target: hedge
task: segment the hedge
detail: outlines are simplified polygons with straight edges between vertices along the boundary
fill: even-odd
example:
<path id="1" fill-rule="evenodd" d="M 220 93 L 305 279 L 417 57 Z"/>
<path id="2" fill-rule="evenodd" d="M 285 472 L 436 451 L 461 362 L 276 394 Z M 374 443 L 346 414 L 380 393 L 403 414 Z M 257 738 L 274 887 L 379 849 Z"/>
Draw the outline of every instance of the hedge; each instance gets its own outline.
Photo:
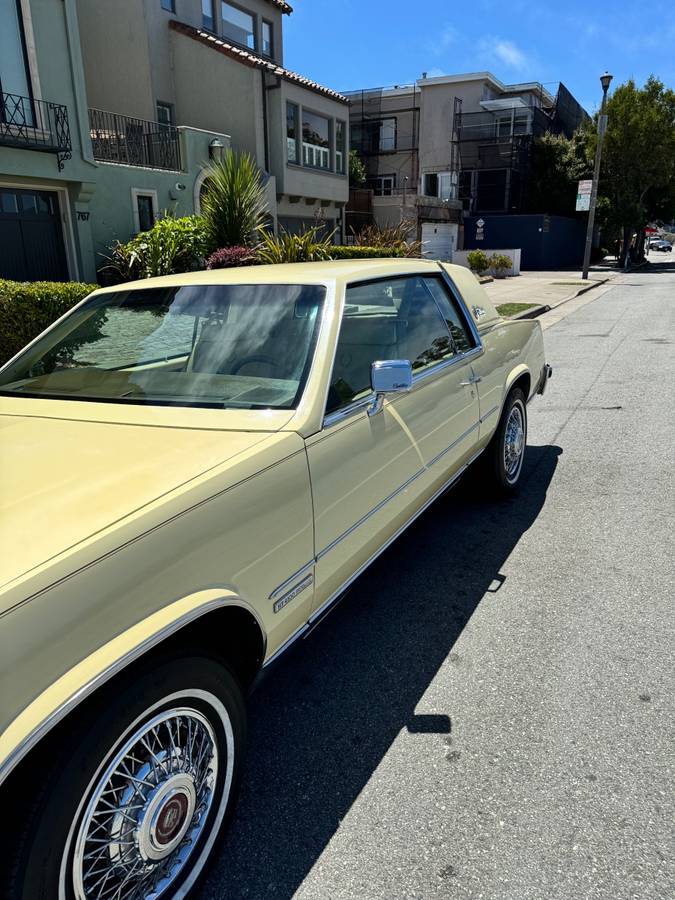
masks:
<path id="1" fill-rule="evenodd" d="M 329 251 L 332 259 L 339 260 L 367 259 L 380 258 L 400 258 L 405 257 L 405 253 L 404 249 L 396 247 L 392 248 L 376 247 L 353 245 L 347 246 L 341 245 L 332 246 Z"/>
<path id="2" fill-rule="evenodd" d="M 98 285 L 72 282 L 37 282 L 23 283 L 0 279 L 0 364 L 4 363 L 67 311 L 98 287 Z"/>

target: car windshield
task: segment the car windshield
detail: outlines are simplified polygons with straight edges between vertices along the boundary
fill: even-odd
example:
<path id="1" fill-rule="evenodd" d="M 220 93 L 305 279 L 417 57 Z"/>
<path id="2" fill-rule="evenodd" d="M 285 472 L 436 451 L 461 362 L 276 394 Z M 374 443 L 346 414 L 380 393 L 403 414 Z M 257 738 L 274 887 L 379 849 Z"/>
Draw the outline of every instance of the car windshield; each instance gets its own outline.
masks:
<path id="1" fill-rule="evenodd" d="M 298 404 L 310 368 L 326 288 L 316 285 L 245 284 L 239 285 L 209 285 L 121 290 L 94 295 L 0 372 L 0 394 L 124 403 L 251 409 L 292 409 Z"/>

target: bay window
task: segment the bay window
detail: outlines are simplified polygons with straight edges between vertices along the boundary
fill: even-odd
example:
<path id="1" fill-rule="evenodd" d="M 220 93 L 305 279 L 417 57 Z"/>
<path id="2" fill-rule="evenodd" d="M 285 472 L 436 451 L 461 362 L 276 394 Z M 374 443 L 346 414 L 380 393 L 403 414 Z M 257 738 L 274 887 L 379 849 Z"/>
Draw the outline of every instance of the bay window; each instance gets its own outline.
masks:
<path id="1" fill-rule="evenodd" d="M 271 58 L 274 54 L 273 49 L 273 27 L 271 23 L 263 19 L 261 31 L 262 37 L 261 51 L 263 55 Z"/>
<path id="2" fill-rule="evenodd" d="M 331 169 L 330 150 L 330 119 L 303 109 L 302 124 L 302 140 L 303 148 L 302 159 L 303 165 L 323 169 Z"/>
<path id="3" fill-rule="evenodd" d="M 214 0 L 202 0 L 202 26 L 207 30 L 213 32 L 215 31 Z"/>
<path id="4" fill-rule="evenodd" d="M 225 0 L 221 0 L 222 33 L 224 37 L 242 46 L 252 49 L 256 49 L 255 28 L 255 20 L 254 16 L 242 10 Z"/>
<path id="5" fill-rule="evenodd" d="M 340 120 L 336 120 L 335 125 L 335 155 L 336 161 L 335 166 L 337 174 L 345 174 L 346 168 L 346 123 Z"/>
<path id="6" fill-rule="evenodd" d="M 287 102 L 287 124 L 286 128 L 287 136 L 287 158 L 289 163 L 300 164 L 299 151 L 299 109 L 298 104 Z"/>

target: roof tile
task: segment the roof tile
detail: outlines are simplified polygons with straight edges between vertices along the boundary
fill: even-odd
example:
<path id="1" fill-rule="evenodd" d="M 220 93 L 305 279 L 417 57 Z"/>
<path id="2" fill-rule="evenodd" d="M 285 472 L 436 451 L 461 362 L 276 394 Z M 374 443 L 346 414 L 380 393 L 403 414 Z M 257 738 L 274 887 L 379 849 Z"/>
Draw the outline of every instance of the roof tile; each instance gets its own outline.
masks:
<path id="1" fill-rule="evenodd" d="M 340 102 L 349 103 L 348 99 L 339 93 L 299 74 L 285 68 L 272 61 L 258 56 L 245 49 L 231 44 L 211 33 L 176 20 L 170 20 L 169 28 L 185 35 L 249 66 L 262 69 L 296 84 Z"/>

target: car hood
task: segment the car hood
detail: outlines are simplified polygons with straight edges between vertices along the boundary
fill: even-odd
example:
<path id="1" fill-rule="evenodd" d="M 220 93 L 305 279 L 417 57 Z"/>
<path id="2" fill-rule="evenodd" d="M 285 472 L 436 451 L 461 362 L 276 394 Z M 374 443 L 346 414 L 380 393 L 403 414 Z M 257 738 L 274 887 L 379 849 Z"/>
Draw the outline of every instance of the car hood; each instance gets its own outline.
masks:
<path id="1" fill-rule="evenodd" d="M 177 488 L 268 439 L 269 432 L 186 428 L 0 414 L 0 586 L 5 585 Z"/>

